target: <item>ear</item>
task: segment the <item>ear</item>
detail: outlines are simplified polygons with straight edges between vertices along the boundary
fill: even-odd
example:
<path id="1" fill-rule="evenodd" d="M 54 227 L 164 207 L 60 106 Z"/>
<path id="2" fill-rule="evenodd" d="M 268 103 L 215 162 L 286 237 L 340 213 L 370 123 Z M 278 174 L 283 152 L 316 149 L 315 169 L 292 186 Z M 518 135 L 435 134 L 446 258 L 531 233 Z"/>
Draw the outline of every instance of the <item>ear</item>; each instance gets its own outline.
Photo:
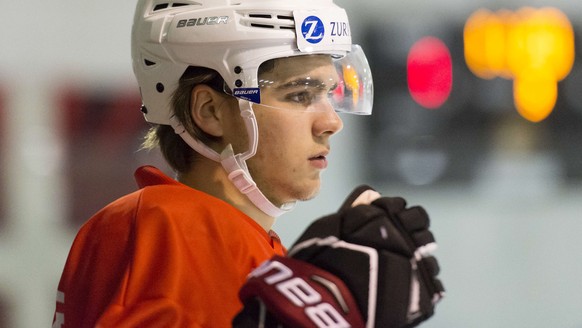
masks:
<path id="1" fill-rule="evenodd" d="M 191 104 L 190 108 L 192 117 L 196 125 L 202 130 L 208 134 L 217 137 L 221 137 L 223 134 L 222 110 L 221 106 L 224 105 L 224 95 L 204 84 L 194 86 L 192 90 L 191 97 Z"/>

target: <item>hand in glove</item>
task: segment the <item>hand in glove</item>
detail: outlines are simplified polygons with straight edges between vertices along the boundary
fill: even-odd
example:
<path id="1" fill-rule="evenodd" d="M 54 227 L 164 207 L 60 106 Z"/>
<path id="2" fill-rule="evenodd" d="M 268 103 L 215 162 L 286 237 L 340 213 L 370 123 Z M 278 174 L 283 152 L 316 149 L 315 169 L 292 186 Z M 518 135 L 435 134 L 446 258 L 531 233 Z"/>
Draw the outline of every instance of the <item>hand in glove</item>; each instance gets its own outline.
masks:
<path id="1" fill-rule="evenodd" d="M 288 253 L 292 259 L 275 257 L 253 272 L 239 295 L 246 305 L 233 322 L 234 327 L 357 327 L 413 327 L 432 316 L 436 304 L 444 295 L 444 288 L 436 277 L 439 270 L 437 260 L 431 255 L 437 245 L 429 229 L 429 218 L 421 207 L 406 208 L 406 202 L 401 198 L 382 197 L 366 185 L 355 189 L 337 213 L 322 218 L 312 223 Z"/>
<path id="2" fill-rule="evenodd" d="M 436 248 L 435 240 L 429 229 L 429 218 L 424 209 L 418 206 L 407 208 L 405 200 L 398 197 L 382 197 L 368 186 L 361 186 L 352 193 L 338 212 L 315 221 L 305 232 L 288 252 L 290 257 L 311 263 L 339 277 L 348 287 L 356 300 L 367 327 L 413 327 L 432 316 L 436 304 L 444 295 L 444 288 L 437 276 L 439 271 L 438 261 L 431 254 Z"/>

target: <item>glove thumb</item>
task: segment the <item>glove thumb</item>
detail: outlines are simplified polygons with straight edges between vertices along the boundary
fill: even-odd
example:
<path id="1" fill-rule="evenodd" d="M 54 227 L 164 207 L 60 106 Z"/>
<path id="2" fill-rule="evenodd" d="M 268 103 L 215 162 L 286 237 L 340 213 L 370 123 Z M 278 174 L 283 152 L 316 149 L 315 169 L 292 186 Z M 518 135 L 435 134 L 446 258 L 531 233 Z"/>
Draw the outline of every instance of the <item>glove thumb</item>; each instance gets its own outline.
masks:
<path id="1" fill-rule="evenodd" d="M 369 205 L 375 200 L 381 197 L 380 193 L 371 187 L 367 185 L 361 185 L 356 187 L 345 200 L 341 207 L 340 207 L 339 211 L 341 211 L 354 207 L 358 205 Z"/>
<path id="2" fill-rule="evenodd" d="M 294 245 L 306 240 L 314 238 L 319 238 L 333 236 L 340 238 L 341 234 L 341 223 L 339 212 L 346 210 L 361 204 L 369 204 L 381 195 L 368 185 L 362 185 L 355 188 L 345 200 L 338 212 L 321 218 L 311 223 L 310 225 L 300 237 L 295 241 Z"/>

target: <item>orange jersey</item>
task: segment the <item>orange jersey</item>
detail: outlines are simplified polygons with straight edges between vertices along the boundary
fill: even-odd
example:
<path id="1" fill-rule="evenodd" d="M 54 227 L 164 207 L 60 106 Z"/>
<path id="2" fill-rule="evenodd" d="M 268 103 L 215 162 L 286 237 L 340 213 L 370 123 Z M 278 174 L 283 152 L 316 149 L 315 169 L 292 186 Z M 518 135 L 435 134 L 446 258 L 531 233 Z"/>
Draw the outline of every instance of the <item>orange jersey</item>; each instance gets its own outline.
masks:
<path id="1" fill-rule="evenodd" d="M 238 293 L 249 272 L 274 255 L 283 255 L 285 250 L 274 233 L 268 233 L 247 215 L 223 201 L 179 183 L 152 167 L 144 167 L 135 172 L 138 183 L 145 187 L 121 198 L 102 209 L 81 228 L 71 248 L 59 285 L 53 327 L 230 327 L 232 319 L 241 308 Z"/>

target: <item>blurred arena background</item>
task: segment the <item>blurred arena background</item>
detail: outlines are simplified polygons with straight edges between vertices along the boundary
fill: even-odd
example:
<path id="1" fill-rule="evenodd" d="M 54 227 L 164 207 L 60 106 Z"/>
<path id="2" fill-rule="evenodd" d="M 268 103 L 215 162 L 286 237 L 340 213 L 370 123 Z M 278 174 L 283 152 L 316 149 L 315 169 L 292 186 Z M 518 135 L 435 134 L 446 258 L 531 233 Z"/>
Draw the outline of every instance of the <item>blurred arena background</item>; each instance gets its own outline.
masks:
<path id="1" fill-rule="evenodd" d="M 568 327 L 582 327 L 582 258 L 577 251 L 582 230 L 582 45 L 578 39 L 582 29 L 582 1 L 527 1 L 443 0 L 439 1 L 337 0 L 349 13 L 355 42 L 361 44 L 368 55 L 375 82 L 375 103 L 373 117 L 344 117 L 345 128 L 332 142 L 332 153 L 320 196 L 279 219 L 275 228 L 288 246 L 311 220 L 335 210 L 353 187 L 366 182 L 387 195 L 402 195 L 412 204 L 421 204 L 428 210 L 439 246 L 438 256 L 447 293 L 435 316 L 422 327 Z M 0 27 L 4 42 L 0 52 L 0 296 L 0 328 L 51 326 L 57 282 L 76 231 L 89 216 L 108 202 L 135 189 L 132 174 L 137 165 L 153 164 L 166 169 L 158 153 L 139 151 L 140 137 L 147 128 L 139 111 L 140 99 L 131 69 L 129 39 L 135 1 L 52 1 L 14 1 L 0 11 Z M 534 23 L 519 13 L 538 12 Z M 524 51 L 524 39 L 537 44 Z"/>

